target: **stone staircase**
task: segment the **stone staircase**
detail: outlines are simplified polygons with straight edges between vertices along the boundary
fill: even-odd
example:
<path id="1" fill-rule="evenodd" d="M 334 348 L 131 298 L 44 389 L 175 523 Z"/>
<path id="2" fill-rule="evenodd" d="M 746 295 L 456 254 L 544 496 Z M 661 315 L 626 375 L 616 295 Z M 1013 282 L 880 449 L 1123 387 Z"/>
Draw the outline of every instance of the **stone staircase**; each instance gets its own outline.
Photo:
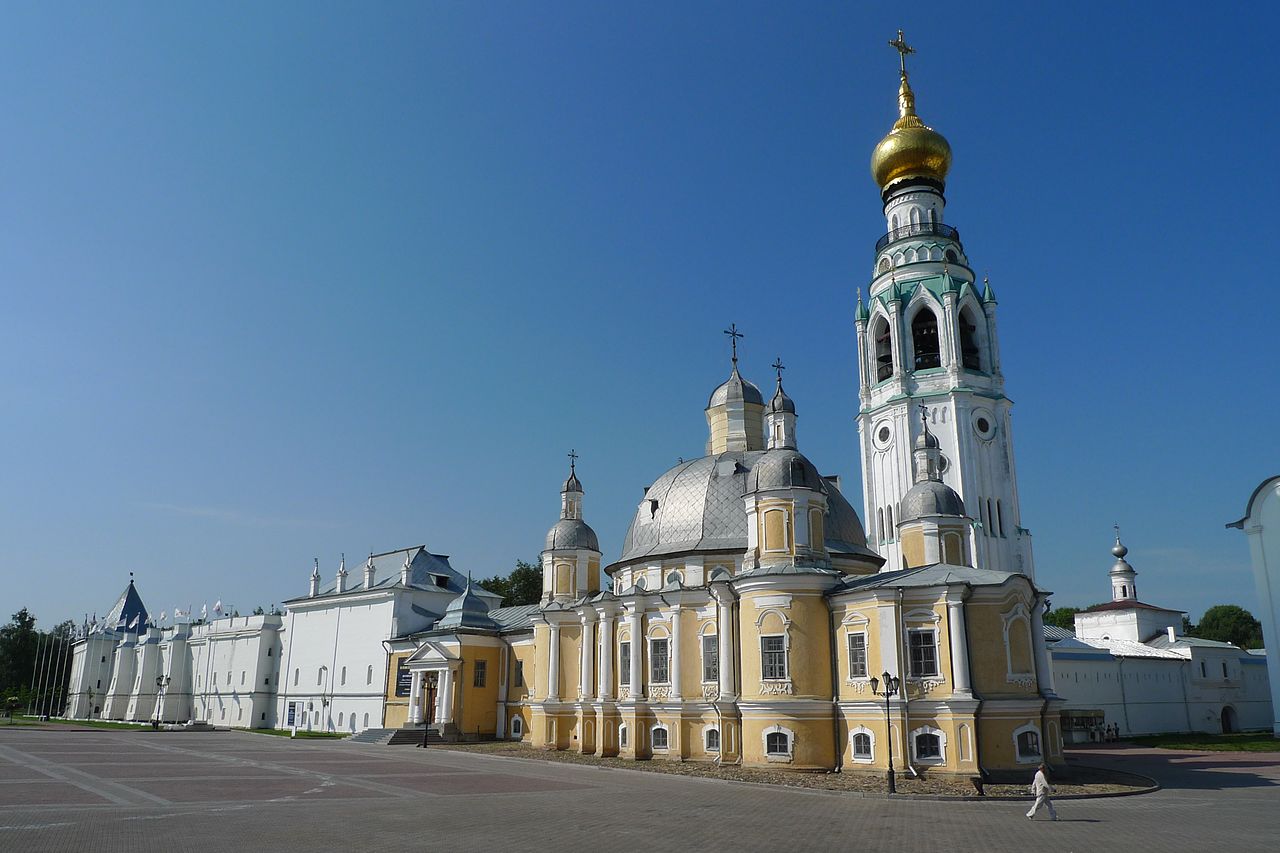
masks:
<path id="1" fill-rule="evenodd" d="M 421 725 L 407 725 L 401 728 L 373 728 L 364 730 L 346 739 L 347 743 L 365 743 L 383 745 L 418 745 L 422 743 L 423 735 Z M 427 736 L 428 744 L 444 743 L 444 739 L 437 726 L 432 726 L 429 730 Z"/>

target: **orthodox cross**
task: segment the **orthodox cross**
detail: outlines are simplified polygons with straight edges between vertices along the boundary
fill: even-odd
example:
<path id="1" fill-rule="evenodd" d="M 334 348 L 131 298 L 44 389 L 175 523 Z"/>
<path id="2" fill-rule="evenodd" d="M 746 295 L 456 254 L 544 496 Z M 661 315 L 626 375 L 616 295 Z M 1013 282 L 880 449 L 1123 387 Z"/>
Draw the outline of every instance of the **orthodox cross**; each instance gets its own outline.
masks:
<path id="1" fill-rule="evenodd" d="M 739 332 L 736 327 L 736 323 L 732 323 L 729 329 L 723 331 L 723 333 L 731 337 L 732 355 L 732 361 L 735 367 L 737 363 L 736 346 L 738 339 L 745 337 L 743 333 Z"/>
<path id="2" fill-rule="evenodd" d="M 887 43 L 899 52 L 900 56 L 900 70 L 903 77 L 907 77 L 907 72 L 905 66 L 905 60 L 906 56 L 917 51 L 905 42 L 903 31 L 899 28 L 896 40 L 891 40 Z"/>
<path id="3" fill-rule="evenodd" d="M 1120 541 L 1120 528 L 1117 522 L 1116 524 L 1113 525 L 1116 535 L 1117 542 Z"/>
<path id="4" fill-rule="evenodd" d="M 573 473 L 576 465 L 576 460 L 579 456 L 574 449 L 570 449 L 572 450 L 567 454 L 571 461 L 571 473 Z"/>
<path id="5" fill-rule="evenodd" d="M 782 379 L 782 371 L 786 369 L 779 356 L 775 361 L 772 366 L 777 373 L 777 378 L 779 385 L 781 385 Z"/>
<path id="6" fill-rule="evenodd" d="M 928 427 L 929 411 L 926 405 L 922 404 L 919 407 L 924 425 L 925 432 L 928 433 Z"/>

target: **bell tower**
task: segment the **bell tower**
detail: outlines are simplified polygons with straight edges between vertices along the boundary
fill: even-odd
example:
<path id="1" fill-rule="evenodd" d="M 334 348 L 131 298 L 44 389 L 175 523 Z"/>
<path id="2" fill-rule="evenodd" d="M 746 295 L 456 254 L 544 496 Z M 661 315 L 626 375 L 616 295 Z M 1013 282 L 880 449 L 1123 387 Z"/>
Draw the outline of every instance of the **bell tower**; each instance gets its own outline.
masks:
<path id="1" fill-rule="evenodd" d="M 1011 430 L 1011 401 L 1005 396 L 997 336 L 995 295 L 985 278 L 979 285 L 956 228 L 944 222 L 945 180 L 951 165 L 951 148 L 946 139 L 919 119 L 905 61 L 914 52 L 900 32 L 890 43 L 900 54 L 899 117 L 871 155 L 871 172 L 880 190 L 887 231 L 876 243 L 867 301 L 859 290 L 856 314 L 860 408 L 858 419 L 868 543 L 886 558 L 884 571 L 900 569 L 905 564 L 897 527 L 903 498 L 913 484 L 912 452 L 926 425 L 916 414 L 923 407 L 929 433 L 938 441 L 937 475 L 962 497 L 971 525 L 968 550 L 979 567 L 1034 575 L 1030 534 L 1021 524 Z"/>

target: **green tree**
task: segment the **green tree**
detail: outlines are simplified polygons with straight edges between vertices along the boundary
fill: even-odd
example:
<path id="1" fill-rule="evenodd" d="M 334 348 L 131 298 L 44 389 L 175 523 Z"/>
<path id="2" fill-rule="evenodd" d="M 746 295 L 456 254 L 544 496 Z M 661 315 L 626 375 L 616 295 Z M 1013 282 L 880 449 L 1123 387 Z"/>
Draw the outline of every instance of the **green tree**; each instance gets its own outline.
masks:
<path id="1" fill-rule="evenodd" d="M 1043 620 L 1045 624 L 1054 626 L 1068 630 L 1074 631 L 1074 614 L 1081 612 L 1081 608 L 1071 607 L 1067 606 L 1054 608 L 1045 614 Z"/>
<path id="2" fill-rule="evenodd" d="M 11 622 L 0 628 L 0 695 L 26 697 L 29 692 L 40 634 L 35 630 L 36 618 L 25 608 L 12 615 Z"/>
<path id="3" fill-rule="evenodd" d="M 1191 636 L 1223 642 L 1229 642 L 1246 649 L 1261 648 L 1263 644 L 1262 629 L 1260 622 L 1248 611 L 1236 605 L 1217 605 L 1207 609 L 1200 621 L 1188 631 Z"/>
<path id="4" fill-rule="evenodd" d="M 508 576 L 497 576 L 480 581 L 478 586 L 503 596 L 503 606 L 514 606 L 539 603 L 542 590 L 542 574 L 540 566 L 536 563 L 530 563 L 517 559 L 516 566 Z"/>

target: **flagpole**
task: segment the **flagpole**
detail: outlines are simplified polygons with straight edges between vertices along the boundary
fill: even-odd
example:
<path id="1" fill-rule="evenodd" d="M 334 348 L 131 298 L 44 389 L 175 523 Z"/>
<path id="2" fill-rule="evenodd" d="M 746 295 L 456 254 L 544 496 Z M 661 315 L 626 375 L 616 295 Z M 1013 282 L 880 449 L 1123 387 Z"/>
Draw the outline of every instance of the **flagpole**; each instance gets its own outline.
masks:
<path id="1" fill-rule="evenodd" d="M 28 697 L 27 716 L 31 716 L 36 693 L 35 693 L 40 653 L 42 648 L 43 636 L 37 632 L 37 648 L 33 660 L 32 679 Z"/>
<path id="2" fill-rule="evenodd" d="M 43 700 L 47 689 L 48 675 L 48 658 L 51 651 L 52 636 L 46 634 L 44 652 L 41 663 L 41 673 L 36 704 L 36 713 L 38 717 L 42 715 Z"/>
<path id="3" fill-rule="evenodd" d="M 68 643 L 68 632 L 64 631 L 61 643 L 55 674 L 54 690 L 51 699 L 50 715 L 53 716 L 53 710 L 60 710 L 61 704 L 61 697 L 65 695 L 65 682 L 64 678 L 66 654 Z"/>

